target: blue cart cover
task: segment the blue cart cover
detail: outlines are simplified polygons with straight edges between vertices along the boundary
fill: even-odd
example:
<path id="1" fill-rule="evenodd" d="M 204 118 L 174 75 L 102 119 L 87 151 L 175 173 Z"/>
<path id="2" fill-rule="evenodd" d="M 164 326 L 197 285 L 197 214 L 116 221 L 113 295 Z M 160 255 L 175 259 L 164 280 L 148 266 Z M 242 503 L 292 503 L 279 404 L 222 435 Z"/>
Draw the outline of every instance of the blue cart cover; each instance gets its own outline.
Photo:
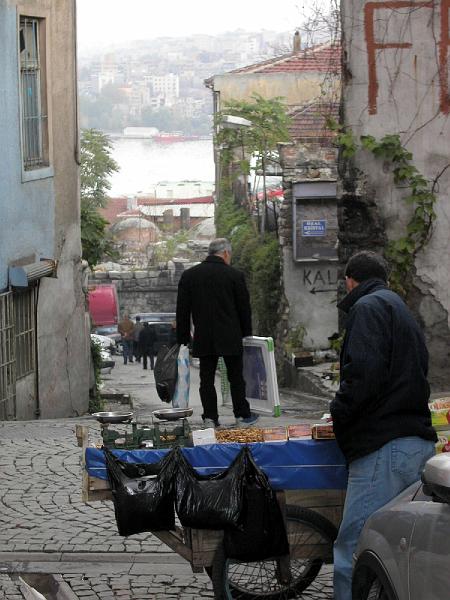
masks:
<path id="1" fill-rule="evenodd" d="M 283 442 L 249 444 L 253 457 L 258 465 L 268 477 L 273 488 L 279 490 L 316 489 L 345 489 L 347 484 L 347 470 L 345 460 L 334 440 L 319 441 L 313 440 L 300 440 Z M 227 468 L 243 446 L 237 443 L 198 446 L 191 448 L 183 448 L 182 451 L 186 458 L 200 474 L 210 474 Z M 159 461 L 169 450 L 114 450 L 114 454 L 123 461 L 133 463 L 154 463 Z M 86 468 L 90 476 L 107 479 L 105 460 L 103 450 L 95 448 L 86 448 Z"/>

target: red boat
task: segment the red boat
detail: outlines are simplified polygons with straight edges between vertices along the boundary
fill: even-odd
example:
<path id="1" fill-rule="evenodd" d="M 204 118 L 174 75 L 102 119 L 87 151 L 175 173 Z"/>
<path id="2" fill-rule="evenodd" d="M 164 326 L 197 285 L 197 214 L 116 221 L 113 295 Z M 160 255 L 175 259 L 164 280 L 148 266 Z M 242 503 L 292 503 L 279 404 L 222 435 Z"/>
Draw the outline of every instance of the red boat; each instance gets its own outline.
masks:
<path id="1" fill-rule="evenodd" d="M 180 132 L 174 132 L 170 133 L 164 132 L 160 132 L 160 133 L 152 137 L 153 140 L 160 143 L 168 143 L 179 142 L 199 140 L 199 136 L 195 135 L 184 135 Z"/>

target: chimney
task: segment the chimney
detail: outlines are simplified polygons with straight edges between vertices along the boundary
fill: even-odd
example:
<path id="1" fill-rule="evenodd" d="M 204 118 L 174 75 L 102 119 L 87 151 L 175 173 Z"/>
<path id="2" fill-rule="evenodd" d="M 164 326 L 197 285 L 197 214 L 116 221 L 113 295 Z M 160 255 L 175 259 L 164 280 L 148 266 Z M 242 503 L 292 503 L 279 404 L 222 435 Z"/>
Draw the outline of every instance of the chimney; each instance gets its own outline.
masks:
<path id="1" fill-rule="evenodd" d="M 301 39 L 300 32 L 297 30 L 294 35 L 293 42 L 293 54 L 299 53 L 301 50 Z"/>

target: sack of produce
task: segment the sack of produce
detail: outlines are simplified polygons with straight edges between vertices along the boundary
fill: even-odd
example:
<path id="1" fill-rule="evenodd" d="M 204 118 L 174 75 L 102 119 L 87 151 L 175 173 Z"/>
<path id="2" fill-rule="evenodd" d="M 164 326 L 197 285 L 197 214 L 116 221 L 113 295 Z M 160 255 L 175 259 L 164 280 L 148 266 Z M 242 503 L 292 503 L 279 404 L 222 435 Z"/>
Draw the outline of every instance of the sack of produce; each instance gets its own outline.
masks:
<path id="1" fill-rule="evenodd" d="M 283 516 L 274 491 L 271 487 L 267 477 L 255 463 L 250 451 L 246 447 L 245 479 L 242 520 L 240 529 L 227 529 L 224 533 L 224 547 L 226 557 L 244 562 L 260 561 L 289 554 L 289 546 Z"/>
<path id="2" fill-rule="evenodd" d="M 103 447 L 106 461 L 108 475 L 112 491 L 116 520 L 119 534 L 125 536 L 150 531 L 171 530 L 175 529 L 173 474 L 175 453 L 171 452 L 156 464 L 129 464 L 117 459 L 108 448 Z"/>
<path id="3" fill-rule="evenodd" d="M 177 457 L 177 472 L 175 486 L 175 501 L 176 511 L 183 526 L 200 529 L 221 529 L 238 526 L 241 518 L 243 499 L 243 490 L 245 475 L 245 462 L 246 452 L 243 448 L 228 468 L 217 474 L 205 476 L 197 473 L 184 457 L 180 451 Z"/>
<path id="4" fill-rule="evenodd" d="M 154 373 L 156 388 L 159 398 L 165 402 L 170 403 L 174 395 L 177 381 L 178 369 L 178 356 L 180 348 L 180 345 L 176 344 L 169 348 L 166 345 L 161 347 L 157 355 L 156 363 L 154 369 Z"/>
<path id="5" fill-rule="evenodd" d="M 172 404 L 174 408 L 187 408 L 189 404 L 190 380 L 190 368 L 189 349 L 187 345 L 182 345 L 179 350 L 177 361 L 177 378 L 175 390 L 172 400 Z"/>

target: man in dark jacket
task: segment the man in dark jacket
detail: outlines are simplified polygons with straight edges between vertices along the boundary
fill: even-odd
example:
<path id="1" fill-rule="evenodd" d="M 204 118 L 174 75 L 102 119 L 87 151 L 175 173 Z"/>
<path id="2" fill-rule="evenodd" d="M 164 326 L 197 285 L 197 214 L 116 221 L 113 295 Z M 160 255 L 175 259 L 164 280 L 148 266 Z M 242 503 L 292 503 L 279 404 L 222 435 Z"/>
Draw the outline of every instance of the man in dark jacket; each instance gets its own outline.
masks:
<path id="1" fill-rule="evenodd" d="M 387 287 L 388 266 L 383 258 L 372 252 L 364 251 L 354 255 L 347 263 L 345 274 L 348 294 L 338 307 L 348 314 L 340 362 L 340 387 L 330 406 L 336 439 L 349 465 L 349 477 L 343 517 L 334 549 L 334 600 L 351 600 L 352 558 L 363 525 L 369 516 L 418 479 L 425 463 L 434 453 L 436 434 L 431 425 L 431 418 L 428 406 L 429 386 L 427 381 L 428 355 L 422 331 L 400 297 Z"/>
<path id="2" fill-rule="evenodd" d="M 147 359 L 150 358 L 150 365 L 152 371 L 154 368 L 154 360 L 155 350 L 154 346 L 156 337 L 153 328 L 149 326 L 149 322 L 144 322 L 143 327 L 139 334 L 138 346 L 140 355 L 143 361 L 143 369 L 147 370 Z"/>
<path id="3" fill-rule="evenodd" d="M 243 378 L 243 337 L 252 335 L 251 312 L 249 296 L 244 277 L 242 273 L 230 266 L 231 258 L 231 245 L 226 239 L 220 238 L 211 242 L 206 260 L 200 264 L 185 271 L 180 280 L 178 288 L 176 332 L 178 344 L 188 344 L 190 340 L 190 317 L 194 323 L 193 356 L 200 358 L 200 395 L 203 408 L 204 425 L 213 427 L 218 425 L 217 396 L 214 383 L 218 359 L 222 355 L 227 368 L 234 413 L 238 424 L 245 427 L 254 424 L 258 417 L 252 414 L 245 393 L 245 382 Z"/>

